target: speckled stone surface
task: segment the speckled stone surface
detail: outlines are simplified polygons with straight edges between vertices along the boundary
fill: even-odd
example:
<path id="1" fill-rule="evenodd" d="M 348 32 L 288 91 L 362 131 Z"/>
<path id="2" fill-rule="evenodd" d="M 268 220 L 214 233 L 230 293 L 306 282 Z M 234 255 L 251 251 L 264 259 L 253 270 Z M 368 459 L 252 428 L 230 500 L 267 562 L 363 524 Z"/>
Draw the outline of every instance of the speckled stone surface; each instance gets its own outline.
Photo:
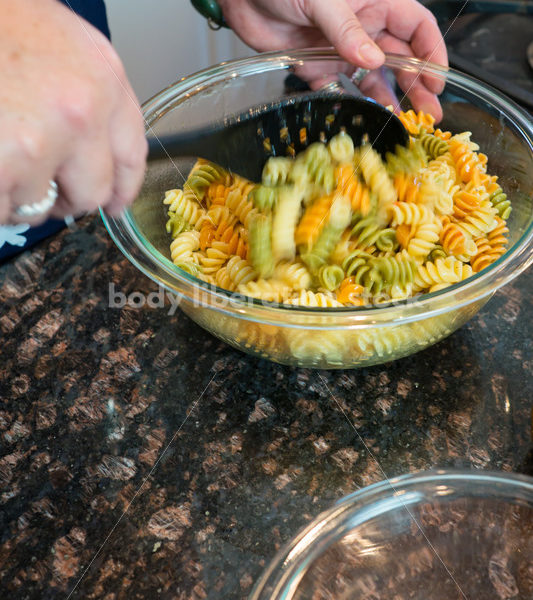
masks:
<path id="1" fill-rule="evenodd" d="M 529 271 L 495 295 L 476 318 L 446 340 L 408 359 L 359 371 L 328 371 L 296 370 L 244 355 L 213 338 L 179 312 L 169 317 L 167 308 L 109 308 L 109 283 L 114 283 L 116 291 L 149 293 L 158 289 L 119 254 L 97 216 L 79 221 L 77 231 L 65 231 L 0 268 L 0 575 L 1 598 L 165 599 L 246 598 L 261 571 L 279 547 L 322 510 L 347 493 L 386 477 L 439 466 L 469 467 L 531 473 L 531 447 L 533 272 Z"/>

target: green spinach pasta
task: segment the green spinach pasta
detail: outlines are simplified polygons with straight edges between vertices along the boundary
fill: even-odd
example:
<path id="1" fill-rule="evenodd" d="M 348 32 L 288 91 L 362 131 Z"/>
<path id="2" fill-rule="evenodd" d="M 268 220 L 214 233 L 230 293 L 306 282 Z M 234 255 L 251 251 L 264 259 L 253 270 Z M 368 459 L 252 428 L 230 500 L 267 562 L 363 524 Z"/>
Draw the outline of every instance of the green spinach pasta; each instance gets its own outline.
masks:
<path id="1" fill-rule="evenodd" d="M 294 157 L 272 157 L 266 162 L 261 183 L 256 185 L 205 160 L 197 160 L 182 189 L 168 190 L 163 201 L 167 207 L 171 257 L 175 264 L 206 282 L 246 296 L 283 304 L 327 308 L 371 305 L 436 291 L 462 281 L 497 260 L 505 251 L 510 202 L 495 177 L 487 173 L 487 159 L 467 131 L 455 134 L 434 128 L 434 119 L 427 113 L 408 111 L 399 116 L 411 135 L 409 148 L 399 147 L 383 159 L 368 143 L 355 148 L 352 138 L 342 131 L 327 143 L 315 142 Z"/>

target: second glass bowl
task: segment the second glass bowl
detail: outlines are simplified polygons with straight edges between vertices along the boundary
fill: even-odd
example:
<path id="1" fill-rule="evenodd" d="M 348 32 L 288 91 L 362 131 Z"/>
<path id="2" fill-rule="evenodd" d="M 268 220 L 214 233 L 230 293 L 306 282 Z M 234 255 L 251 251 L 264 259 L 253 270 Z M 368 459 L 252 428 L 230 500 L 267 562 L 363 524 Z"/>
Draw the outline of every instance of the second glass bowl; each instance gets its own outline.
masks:
<path id="1" fill-rule="evenodd" d="M 533 479 L 524 476 L 484 472 L 437 471 L 404 476 L 370 486 L 343 499 L 316 519 L 279 552 L 258 582 L 249 600 L 525 600 L 533 597 Z"/>

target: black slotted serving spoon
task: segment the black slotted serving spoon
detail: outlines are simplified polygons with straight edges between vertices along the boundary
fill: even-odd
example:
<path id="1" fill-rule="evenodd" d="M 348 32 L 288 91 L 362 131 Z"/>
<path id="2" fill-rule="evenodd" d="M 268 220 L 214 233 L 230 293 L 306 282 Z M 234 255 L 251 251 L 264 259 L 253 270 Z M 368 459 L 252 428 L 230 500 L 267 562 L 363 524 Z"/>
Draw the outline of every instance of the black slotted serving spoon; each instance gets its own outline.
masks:
<path id="1" fill-rule="evenodd" d="M 149 138 L 149 160 L 188 156 L 202 157 L 254 182 L 259 182 L 264 164 L 270 156 L 292 156 L 316 141 L 327 141 L 342 130 L 348 133 L 356 146 L 368 141 L 383 157 L 387 151 L 393 152 L 397 145 L 406 145 L 410 136 L 398 118 L 386 108 L 370 99 L 320 92 L 315 92 L 251 108 L 247 111 L 202 128 L 171 135 Z"/>

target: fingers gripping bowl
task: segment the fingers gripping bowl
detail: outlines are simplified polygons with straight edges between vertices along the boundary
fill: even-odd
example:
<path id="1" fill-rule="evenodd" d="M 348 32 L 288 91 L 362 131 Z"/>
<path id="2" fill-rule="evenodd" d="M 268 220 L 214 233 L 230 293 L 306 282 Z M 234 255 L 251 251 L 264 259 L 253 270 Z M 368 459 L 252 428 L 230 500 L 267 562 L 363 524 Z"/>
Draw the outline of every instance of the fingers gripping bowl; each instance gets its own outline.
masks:
<path id="1" fill-rule="evenodd" d="M 399 56 L 388 56 L 386 66 L 407 82 L 418 75 L 443 87 L 440 97 L 443 110 L 442 129 L 454 132 L 471 131 L 473 139 L 487 156 L 490 173 L 497 176 L 514 208 L 507 221 L 509 242 L 504 256 L 464 281 L 441 290 L 387 304 L 356 307 L 324 308 L 278 304 L 237 295 L 202 281 L 172 264 L 169 246 L 170 238 L 165 229 L 167 213 L 162 201 L 165 190 L 182 187 L 196 159 L 166 159 L 150 163 L 141 192 L 131 208 L 117 218 L 102 215 L 110 234 L 127 257 L 148 276 L 181 298 L 180 308 L 197 323 L 226 342 L 246 352 L 290 365 L 326 368 L 352 368 L 377 364 L 412 354 L 442 339 L 469 320 L 490 298 L 493 293 L 523 271 L 533 260 L 533 127 L 530 117 L 516 105 L 485 85 L 460 73 Z M 292 73 L 322 81 L 331 81 L 333 73 L 354 71 L 331 50 L 302 50 L 285 53 L 271 53 L 219 65 L 186 78 L 162 91 L 143 106 L 144 115 L 151 134 L 162 136 L 186 130 L 245 110 L 249 107 L 278 100 L 286 93 L 286 77 Z M 362 91 L 367 94 L 385 89 L 381 84 L 372 88 L 371 76 L 367 90 L 363 80 Z M 400 98 L 403 111 L 410 109 L 409 100 Z M 383 103 L 390 103 L 390 97 L 376 96 Z"/>

